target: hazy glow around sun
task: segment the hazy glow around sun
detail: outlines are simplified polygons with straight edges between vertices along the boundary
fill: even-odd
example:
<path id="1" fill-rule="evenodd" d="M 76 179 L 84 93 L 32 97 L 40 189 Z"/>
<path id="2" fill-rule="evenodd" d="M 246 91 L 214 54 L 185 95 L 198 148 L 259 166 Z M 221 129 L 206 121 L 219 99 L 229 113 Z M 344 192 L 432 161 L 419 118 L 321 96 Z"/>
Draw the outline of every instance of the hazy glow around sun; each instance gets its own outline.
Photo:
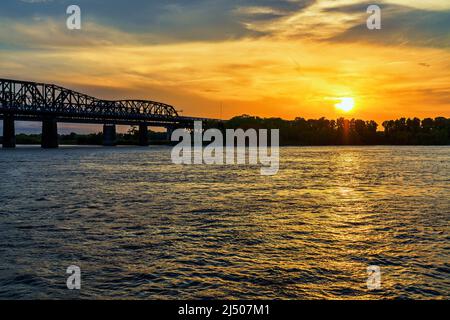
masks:
<path id="1" fill-rule="evenodd" d="M 353 98 L 349 97 L 343 97 L 341 98 L 337 98 L 341 101 L 339 103 L 335 104 L 335 107 L 339 110 L 346 112 L 347 112 L 351 111 L 354 107 L 355 106 L 355 102 Z"/>

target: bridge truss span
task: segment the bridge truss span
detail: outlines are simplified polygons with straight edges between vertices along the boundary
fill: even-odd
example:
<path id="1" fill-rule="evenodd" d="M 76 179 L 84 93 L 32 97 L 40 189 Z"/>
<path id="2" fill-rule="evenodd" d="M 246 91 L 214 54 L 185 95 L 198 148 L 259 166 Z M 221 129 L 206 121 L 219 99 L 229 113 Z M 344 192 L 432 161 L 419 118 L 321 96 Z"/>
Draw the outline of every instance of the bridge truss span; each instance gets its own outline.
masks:
<path id="1" fill-rule="evenodd" d="M 143 121 L 150 120 L 165 120 L 169 119 L 176 120 L 179 116 L 177 110 L 172 106 L 159 102 L 143 100 L 125 100 L 113 101 L 100 99 L 52 84 L 40 83 L 5 79 L 0 79 L 0 112 L 5 113 L 10 113 L 22 115 L 49 115 L 71 117 L 79 119 L 85 117 L 89 119 L 116 119 L 139 120 Z"/>
<path id="2" fill-rule="evenodd" d="M 148 145 L 148 126 L 163 127 L 170 133 L 176 128 L 193 129 L 195 121 L 207 122 L 217 120 L 180 116 L 173 106 L 159 102 L 147 100 L 123 100 L 113 101 L 100 99 L 52 84 L 4 79 L 0 79 L 0 117 L 3 121 L 3 132 L 2 141 L 3 147 L 15 148 L 15 121 L 42 121 L 41 141 L 44 148 L 56 148 L 58 144 L 58 134 L 57 123 L 61 122 L 72 123 L 86 123 L 103 124 L 104 145 L 114 145 L 116 130 L 115 125 L 124 125 L 139 126 L 139 145 Z"/>

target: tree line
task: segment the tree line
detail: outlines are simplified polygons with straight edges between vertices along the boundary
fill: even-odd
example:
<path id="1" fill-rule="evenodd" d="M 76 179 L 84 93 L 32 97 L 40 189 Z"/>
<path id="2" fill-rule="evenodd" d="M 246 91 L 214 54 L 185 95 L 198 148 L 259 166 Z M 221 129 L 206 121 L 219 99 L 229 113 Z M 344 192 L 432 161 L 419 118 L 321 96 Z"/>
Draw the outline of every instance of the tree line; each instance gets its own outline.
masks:
<path id="1" fill-rule="evenodd" d="M 59 144 L 66 145 L 103 145 L 103 132 L 86 134 L 78 134 L 73 132 L 69 134 L 58 134 L 58 140 Z M 131 128 L 127 133 L 116 133 L 116 139 L 118 145 L 134 145 L 138 144 L 138 139 L 137 132 Z M 37 145 L 41 144 L 41 134 L 21 134 L 16 134 L 16 144 Z M 149 139 L 154 144 L 165 144 L 166 133 L 149 131 Z"/>
<path id="2" fill-rule="evenodd" d="M 280 129 L 280 145 L 297 145 L 301 146 L 322 145 L 433 145 L 450 145 L 450 119 L 439 117 L 434 119 L 428 118 L 421 120 L 417 118 L 403 118 L 382 122 L 383 131 L 374 120 L 367 121 L 358 119 L 348 119 L 340 118 L 336 120 L 330 120 L 325 118 L 311 119 L 297 118 L 293 120 L 284 120 L 280 118 L 263 118 L 247 115 L 243 115 L 227 120 L 224 127 L 235 129 L 239 128 L 246 129 Z"/>

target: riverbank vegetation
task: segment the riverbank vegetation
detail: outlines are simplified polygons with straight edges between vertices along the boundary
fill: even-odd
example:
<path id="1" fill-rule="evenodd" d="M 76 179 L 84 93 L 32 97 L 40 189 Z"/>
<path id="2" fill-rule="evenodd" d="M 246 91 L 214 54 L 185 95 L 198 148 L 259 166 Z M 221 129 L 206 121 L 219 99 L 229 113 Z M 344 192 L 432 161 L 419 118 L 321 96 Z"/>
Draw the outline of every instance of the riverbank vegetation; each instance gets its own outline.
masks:
<path id="1" fill-rule="evenodd" d="M 262 118 L 245 115 L 233 118 L 226 122 L 225 127 L 234 129 L 238 128 L 247 129 L 251 128 L 260 129 L 280 129 L 280 145 L 298 145 L 302 146 L 317 145 L 384 145 L 450 145 L 450 119 L 439 117 L 434 119 L 428 118 L 421 120 L 417 118 L 409 119 L 404 118 L 386 121 L 380 126 L 374 121 L 367 121 L 356 119 L 348 119 L 340 118 L 336 120 L 329 120 L 324 118 L 312 119 L 297 118 L 293 120 L 285 120 L 278 118 Z"/>

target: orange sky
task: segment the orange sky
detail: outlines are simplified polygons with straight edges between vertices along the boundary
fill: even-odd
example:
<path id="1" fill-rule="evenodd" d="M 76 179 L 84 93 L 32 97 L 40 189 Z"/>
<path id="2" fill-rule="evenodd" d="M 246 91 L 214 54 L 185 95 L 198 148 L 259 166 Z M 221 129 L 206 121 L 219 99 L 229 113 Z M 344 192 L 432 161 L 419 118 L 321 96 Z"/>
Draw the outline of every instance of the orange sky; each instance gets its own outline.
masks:
<path id="1" fill-rule="evenodd" d="M 142 34 L 137 35 L 119 28 L 107 27 L 94 20 L 84 23 L 81 33 L 69 32 L 53 18 L 27 22 L 17 22 L 4 25 L 0 35 L 0 41 L 14 48 L 0 50 L 0 63 L 1 77 L 53 82 L 102 98 L 115 99 L 130 98 L 156 100 L 175 105 L 184 115 L 223 118 L 244 114 L 291 119 L 296 117 L 315 118 L 323 117 L 334 118 L 341 116 L 377 120 L 380 124 L 383 120 L 401 117 L 422 117 L 450 116 L 450 56 L 449 45 L 444 43 L 450 37 L 438 38 L 431 46 L 417 39 L 408 39 L 408 34 L 399 33 L 403 26 L 389 25 L 378 31 L 360 30 L 349 37 L 347 31 L 355 25 L 364 24 L 367 14 L 363 11 L 340 12 L 333 1 L 318 1 L 307 9 L 271 21 L 257 20 L 246 25 L 247 29 L 266 33 L 257 37 L 248 36 L 223 40 L 141 41 Z M 430 1 L 431 8 L 423 8 L 412 0 L 410 11 L 427 10 L 440 14 L 449 12 L 445 2 Z M 348 113 L 336 110 L 335 105 L 339 97 L 352 97 L 355 101 L 355 108 Z M 395 6 L 392 15 L 407 2 L 389 1 Z M 34 42 L 34 48 L 21 48 L 21 42 Z M 246 14 L 253 14 L 265 8 L 251 7 Z M 338 1 L 341 6 L 359 1 Z M 383 41 L 394 34 L 397 41 Z M 334 13 L 323 13 L 327 8 L 336 9 Z M 369 32 L 379 32 L 375 37 Z"/>

